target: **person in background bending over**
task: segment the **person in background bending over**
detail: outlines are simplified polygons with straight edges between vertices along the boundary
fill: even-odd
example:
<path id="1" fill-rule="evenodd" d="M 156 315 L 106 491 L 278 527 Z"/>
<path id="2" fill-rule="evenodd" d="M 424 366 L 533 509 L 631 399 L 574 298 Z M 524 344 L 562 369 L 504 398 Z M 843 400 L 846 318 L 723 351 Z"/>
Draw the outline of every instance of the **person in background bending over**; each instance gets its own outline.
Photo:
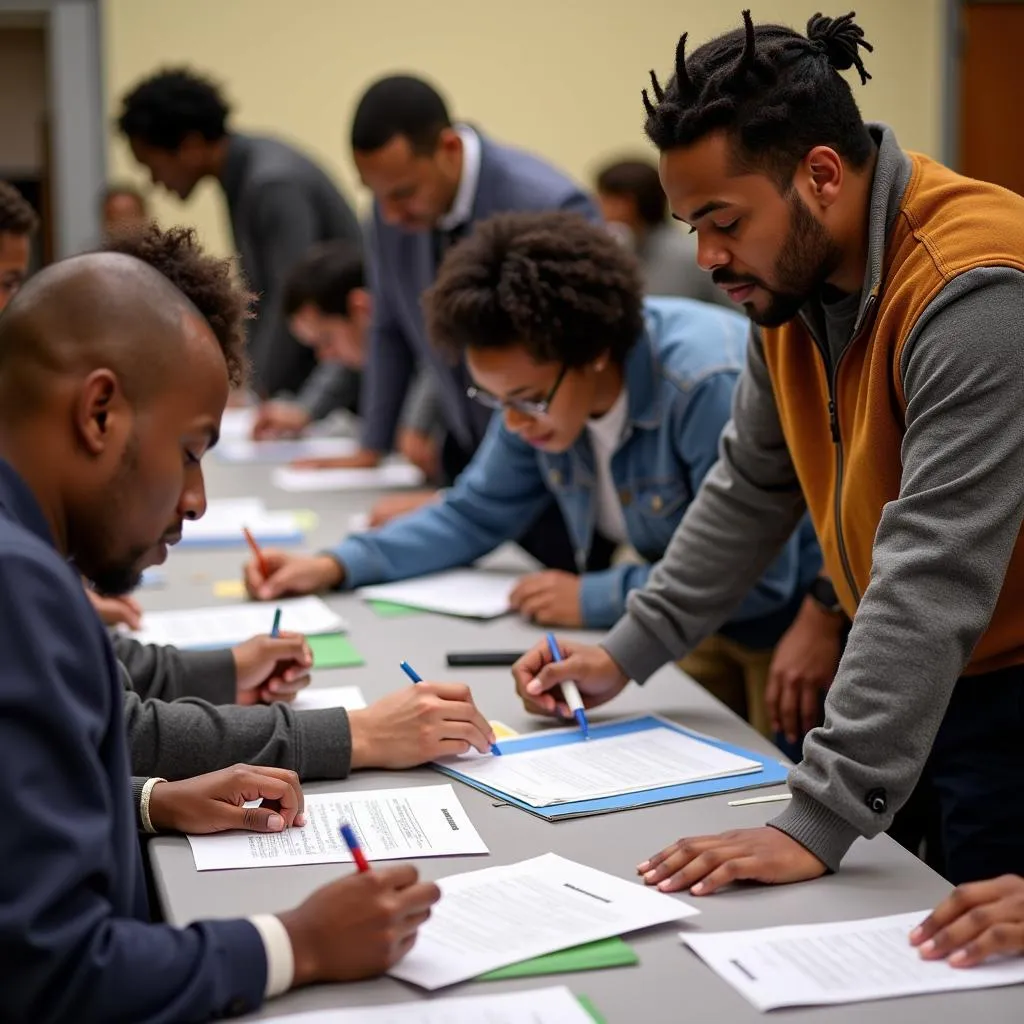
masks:
<path id="1" fill-rule="evenodd" d="M 596 175 L 596 194 L 603 218 L 612 232 L 635 253 L 641 265 L 646 293 L 653 296 L 678 296 L 721 305 L 733 309 L 737 308 L 713 282 L 710 275 L 698 266 L 696 240 L 670 218 L 668 205 L 655 164 L 647 159 L 626 159 L 606 164 Z"/>
<path id="2" fill-rule="evenodd" d="M 230 107 L 212 82 L 186 68 L 162 70 L 134 86 L 123 98 L 118 124 L 136 160 L 149 170 L 152 180 L 185 201 L 207 177 L 217 183 L 226 201 L 235 245 L 248 286 L 259 296 L 257 316 L 248 341 L 255 388 L 262 397 L 300 390 L 315 368 L 313 354 L 290 335 L 282 306 L 282 291 L 286 274 L 314 243 L 338 238 L 361 246 L 361 229 L 346 199 L 328 175 L 306 155 L 278 139 L 241 133 L 228 124 Z"/>
<path id="3" fill-rule="evenodd" d="M 320 364 L 338 367 L 338 373 L 330 379 L 320 378 L 323 387 L 316 388 L 312 379 L 299 400 L 277 400 L 264 403 L 258 411 L 253 433 L 257 439 L 298 436 L 312 423 L 340 409 L 358 415 L 362 373 L 366 363 L 373 303 L 366 284 L 364 261 L 360 251 L 346 242 L 332 241 L 313 246 L 289 273 L 284 286 L 284 309 L 292 335 L 313 349 Z M 396 443 L 397 450 L 431 479 L 439 475 L 440 440 L 443 434 L 443 418 L 433 396 L 433 384 L 429 370 L 420 374 L 408 397 Z"/>

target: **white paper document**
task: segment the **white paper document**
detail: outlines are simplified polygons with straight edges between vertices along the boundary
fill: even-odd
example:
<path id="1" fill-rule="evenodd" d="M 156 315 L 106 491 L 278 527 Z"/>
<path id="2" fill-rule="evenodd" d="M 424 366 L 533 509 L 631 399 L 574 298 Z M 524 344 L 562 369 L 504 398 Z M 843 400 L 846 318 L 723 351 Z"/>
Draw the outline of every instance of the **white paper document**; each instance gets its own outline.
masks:
<path id="1" fill-rule="evenodd" d="M 514 748 L 504 748 L 502 758 L 469 755 L 440 761 L 475 780 L 536 807 L 604 798 L 635 792 L 761 771 L 761 764 L 665 727 L 607 737 L 596 736 L 587 741 L 516 753 Z"/>
<path id="2" fill-rule="evenodd" d="M 956 969 L 944 961 L 924 961 L 909 943 L 909 933 L 931 913 L 930 909 L 871 919 L 709 934 L 683 933 L 680 938 L 714 970 L 762 1012 L 781 1007 L 846 1003 L 947 991 L 976 989 L 1024 983 L 1024 958 L 1015 958 L 966 969 Z"/>
<path id="3" fill-rule="evenodd" d="M 357 686 L 346 686 L 324 687 L 317 686 L 306 688 L 298 693 L 290 706 L 295 710 L 314 710 L 336 708 L 344 708 L 348 710 L 359 710 L 367 706 L 361 689 Z"/>
<path id="4" fill-rule="evenodd" d="M 371 468 L 353 469 L 295 469 L 288 467 L 278 467 L 271 473 L 271 481 L 278 489 L 293 493 L 412 488 L 424 484 L 424 474 L 416 467 L 406 462 L 394 462 Z"/>
<path id="5" fill-rule="evenodd" d="M 381 600 L 438 613 L 461 617 L 487 619 L 505 615 L 509 610 L 509 596 L 519 577 L 513 574 L 493 573 L 470 569 L 439 573 L 408 580 L 365 587 L 358 590 L 359 596 L 365 600 Z"/>
<path id="6" fill-rule="evenodd" d="M 347 623 L 318 597 L 284 599 L 271 603 L 240 603 L 171 611 L 148 611 L 144 614 L 142 629 L 127 634 L 145 644 L 173 645 L 185 649 L 231 647 L 252 637 L 270 632 L 276 608 L 282 609 L 280 630 L 315 635 L 347 631 Z"/>
<path id="7" fill-rule="evenodd" d="M 434 906 L 431 918 L 420 928 L 416 945 L 407 956 L 387 973 L 432 991 L 474 977 L 491 970 L 573 946 L 689 917 L 699 912 L 681 900 L 550 853 L 518 863 L 461 874 L 439 880 L 443 898 Z"/>
<path id="8" fill-rule="evenodd" d="M 312 436 L 292 439 L 254 441 L 248 438 L 226 439 L 214 449 L 220 459 L 227 462 L 248 464 L 259 463 L 285 463 L 299 459 L 345 457 L 355 454 L 360 446 L 356 439 L 348 437 L 323 437 Z"/>
<path id="9" fill-rule="evenodd" d="M 368 861 L 488 853 L 487 849 L 450 785 L 423 787 L 306 795 L 305 804 L 306 825 L 279 833 L 231 832 L 189 837 L 197 871 L 352 862 L 352 857 L 338 830 L 341 823 L 347 823 L 354 829 Z"/>
<path id="10" fill-rule="evenodd" d="M 593 1020 L 567 987 L 560 986 L 518 992 L 438 999 L 427 1002 L 419 1000 L 398 1004 L 318 1011 L 265 1019 L 262 1024 L 593 1024 Z"/>
<path id="11" fill-rule="evenodd" d="M 187 547 L 191 545 L 244 544 L 243 527 L 249 530 L 258 542 L 283 542 L 289 539 L 301 539 L 303 533 L 301 516 L 293 511 L 271 511 L 266 509 L 262 500 L 255 498 L 236 499 L 213 499 L 208 502 L 206 512 L 200 520 L 186 520 L 183 524 L 181 547 Z"/>
<path id="12" fill-rule="evenodd" d="M 254 406 L 246 406 L 242 407 L 230 407 L 225 410 L 222 416 L 220 426 L 220 437 L 221 441 L 246 438 L 250 437 L 256 420 L 257 411 Z"/>

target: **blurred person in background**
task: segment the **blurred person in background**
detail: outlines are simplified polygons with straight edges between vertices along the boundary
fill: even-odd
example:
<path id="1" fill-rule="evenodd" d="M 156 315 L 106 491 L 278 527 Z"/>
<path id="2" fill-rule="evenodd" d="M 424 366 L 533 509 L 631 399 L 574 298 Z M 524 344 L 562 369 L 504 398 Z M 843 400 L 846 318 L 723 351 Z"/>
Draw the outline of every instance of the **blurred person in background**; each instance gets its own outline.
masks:
<path id="1" fill-rule="evenodd" d="M 629 159 L 609 163 L 600 170 L 596 178 L 596 192 L 602 215 L 612 232 L 634 252 L 641 263 L 646 294 L 685 297 L 722 305 L 728 308 L 737 308 L 698 265 L 695 239 L 671 220 L 656 164 L 642 159 Z"/>
<path id="2" fill-rule="evenodd" d="M 31 252 L 31 238 L 39 222 L 36 212 L 15 187 L 0 180 L 0 313 L 27 278 Z"/>
<path id="3" fill-rule="evenodd" d="M 120 183 L 114 183 L 106 187 L 102 193 L 100 207 L 103 233 L 106 238 L 122 230 L 137 228 L 150 219 L 147 200 L 141 191 L 133 186 Z"/>
<path id="4" fill-rule="evenodd" d="M 359 247 L 362 242 L 358 221 L 333 180 L 310 158 L 281 140 L 236 132 L 229 124 L 230 107 L 212 82 L 185 68 L 163 70 L 137 84 L 123 99 L 118 124 L 136 160 L 148 170 L 152 179 L 185 201 L 204 178 L 216 180 L 227 203 L 234 241 L 249 288 L 260 296 L 258 314 L 248 340 L 254 386 L 263 398 L 282 392 L 299 392 L 315 367 L 314 355 L 288 332 L 282 305 L 282 288 L 287 273 L 316 242 L 342 238 Z"/>

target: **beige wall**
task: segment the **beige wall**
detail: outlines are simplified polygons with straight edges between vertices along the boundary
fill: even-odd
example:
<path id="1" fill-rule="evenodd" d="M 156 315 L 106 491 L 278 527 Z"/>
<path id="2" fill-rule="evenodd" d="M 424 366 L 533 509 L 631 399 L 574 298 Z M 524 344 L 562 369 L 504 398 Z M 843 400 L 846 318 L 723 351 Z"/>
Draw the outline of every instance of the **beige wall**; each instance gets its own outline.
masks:
<path id="1" fill-rule="evenodd" d="M 429 75 L 444 87 L 455 116 L 475 121 L 496 137 L 534 149 L 585 181 L 601 158 L 629 150 L 645 152 L 640 94 L 649 66 L 669 74 L 678 33 L 687 30 L 695 43 L 739 23 L 740 4 L 693 0 L 516 0 L 288 0 L 104 0 L 106 90 L 112 114 L 124 89 L 162 64 L 187 62 L 217 77 L 236 107 L 235 124 L 243 129 L 272 131 L 295 141 L 322 161 L 364 206 L 347 152 L 347 128 L 354 102 L 370 79 L 395 70 L 411 70 Z M 858 19 L 876 50 L 865 58 L 874 80 L 854 90 L 866 115 L 891 122 L 905 145 L 937 155 L 940 151 L 942 36 L 941 0 L 857 0 Z M 156 203 L 162 221 L 185 221 L 198 225 L 209 245 L 227 251 L 226 219 L 217 191 L 206 183 L 185 207 L 166 197 Z M 802 27 L 820 0 L 752 0 L 755 20 L 775 20 Z M 111 139 L 110 168 L 118 177 L 136 174 L 123 142 Z M 846 13 L 849 3 L 827 13 Z"/>

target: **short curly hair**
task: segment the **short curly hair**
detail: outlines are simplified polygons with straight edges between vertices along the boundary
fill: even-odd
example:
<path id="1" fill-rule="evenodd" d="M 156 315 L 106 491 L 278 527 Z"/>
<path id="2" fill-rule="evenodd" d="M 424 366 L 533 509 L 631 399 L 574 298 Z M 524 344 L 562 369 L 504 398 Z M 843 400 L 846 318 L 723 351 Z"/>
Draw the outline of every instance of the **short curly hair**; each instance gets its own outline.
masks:
<path id="1" fill-rule="evenodd" d="M 32 234 L 38 225 L 38 218 L 33 208 L 15 187 L 0 180 L 0 233 L 22 236 Z"/>
<path id="2" fill-rule="evenodd" d="M 583 367 L 605 353 L 620 364 L 642 331 L 642 286 L 637 261 L 608 231 L 577 214 L 562 212 L 522 212 L 501 214 L 478 224 L 473 233 L 449 252 L 424 300 L 429 333 L 436 346 L 458 357 L 466 348 L 504 348 L 521 344 L 537 362 L 559 362 L 571 368 Z"/>
<path id="3" fill-rule="evenodd" d="M 136 138 L 148 145 L 171 152 L 178 150 L 186 136 L 195 132 L 208 141 L 215 141 L 225 137 L 230 108 L 213 82 L 187 68 L 172 68 L 160 71 L 139 83 L 123 98 L 121 112 L 117 121 L 118 129 L 130 139 Z"/>
<path id="4" fill-rule="evenodd" d="M 183 294 L 206 320 L 218 341 L 226 362 L 231 385 L 236 388 L 247 379 L 249 366 L 246 351 L 246 321 L 253 317 L 252 307 L 254 296 L 234 280 L 231 261 L 204 254 L 194 228 L 178 227 L 162 230 L 152 223 L 117 231 L 95 251 L 120 253 L 133 257 L 153 267 Z"/>

